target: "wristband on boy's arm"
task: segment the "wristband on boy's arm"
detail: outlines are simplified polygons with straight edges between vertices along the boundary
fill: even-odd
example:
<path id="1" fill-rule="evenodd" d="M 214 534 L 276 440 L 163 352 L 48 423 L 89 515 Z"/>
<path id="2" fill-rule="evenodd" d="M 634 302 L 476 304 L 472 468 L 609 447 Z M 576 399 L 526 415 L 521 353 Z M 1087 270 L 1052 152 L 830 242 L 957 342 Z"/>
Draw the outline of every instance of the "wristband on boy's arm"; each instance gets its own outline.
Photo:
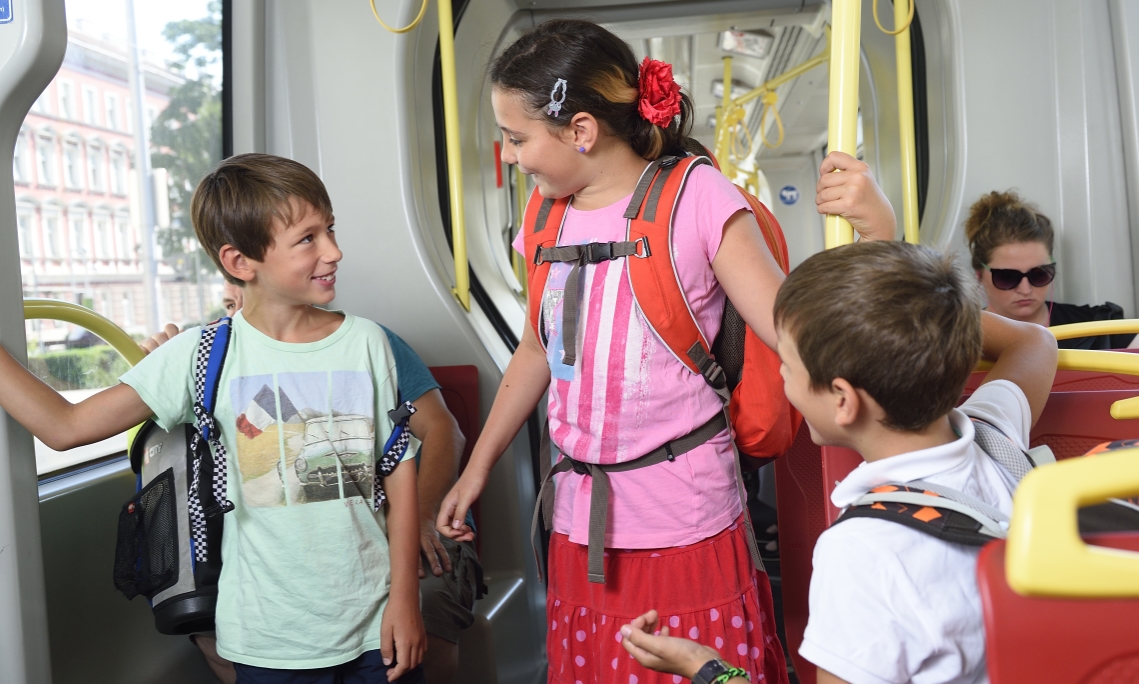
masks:
<path id="1" fill-rule="evenodd" d="M 734 677 L 742 677 L 750 681 L 750 677 L 747 671 L 740 668 L 733 667 L 719 659 L 712 659 L 699 669 L 691 680 L 693 684 L 725 684 Z"/>

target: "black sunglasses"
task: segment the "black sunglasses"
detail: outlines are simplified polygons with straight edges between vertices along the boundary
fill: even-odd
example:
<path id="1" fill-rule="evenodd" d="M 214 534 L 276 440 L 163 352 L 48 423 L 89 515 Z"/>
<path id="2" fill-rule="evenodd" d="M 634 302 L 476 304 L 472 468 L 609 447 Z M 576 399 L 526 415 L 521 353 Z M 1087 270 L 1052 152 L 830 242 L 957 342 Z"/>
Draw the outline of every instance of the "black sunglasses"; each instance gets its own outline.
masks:
<path id="1" fill-rule="evenodd" d="M 1025 277 L 1033 287 L 1043 287 L 1049 284 L 1054 280 L 1056 273 L 1056 262 L 1033 268 L 1026 273 L 1013 269 L 993 269 L 986 264 L 982 264 L 985 269 L 990 271 L 994 287 L 1001 290 L 1014 290 Z"/>

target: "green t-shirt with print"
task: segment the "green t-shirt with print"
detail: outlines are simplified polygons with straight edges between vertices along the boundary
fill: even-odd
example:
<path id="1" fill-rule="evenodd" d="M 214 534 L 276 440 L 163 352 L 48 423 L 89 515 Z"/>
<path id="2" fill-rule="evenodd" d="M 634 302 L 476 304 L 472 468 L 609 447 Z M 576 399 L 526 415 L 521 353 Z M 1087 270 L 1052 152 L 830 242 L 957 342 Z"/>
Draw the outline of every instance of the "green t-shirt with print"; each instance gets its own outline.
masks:
<path id="1" fill-rule="evenodd" d="M 386 414 L 398 401 L 395 362 L 384 330 L 371 322 L 348 315 L 334 333 L 319 342 L 295 344 L 276 341 L 252 327 L 239 312 L 233 318 L 233 333 L 220 381 L 215 416 L 228 457 L 228 496 L 236 508 L 225 516 L 216 624 L 219 655 L 238 663 L 278 669 L 307 669 L 334 666 L 380 647 L 380 625 L 390 586 L 390 563 L 385 514 L 371 509 L 375 463 L 393 427 Z M 135 389 L 164 429 L 193 422 L 194 364 L 200 328 L 176 336 L 123 376 L 121 381 Z"/>

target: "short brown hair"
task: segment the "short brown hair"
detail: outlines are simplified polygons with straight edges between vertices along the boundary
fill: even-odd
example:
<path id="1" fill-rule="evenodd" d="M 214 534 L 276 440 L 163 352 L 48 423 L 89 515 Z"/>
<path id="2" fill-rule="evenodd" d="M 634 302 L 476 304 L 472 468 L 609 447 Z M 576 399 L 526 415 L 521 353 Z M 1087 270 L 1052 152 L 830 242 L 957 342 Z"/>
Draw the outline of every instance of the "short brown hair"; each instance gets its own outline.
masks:
<path id="1" fill-rule="evenodd" d="M 234 156 L 224 160 L 199 183 L 191 201 L 191 217 L 198 240 L 227 280 L 235 285 L 245 285 L 226 271 L 219 258 L 220 248 L 228 243 L 249 259 L 261 261 L 273 241 L 272 224 L 274 218 L 288 225 L 296 221 L 294 199 L 306 202 L 327 217 L 332 217 L 332 206 L 324 185 L 318 176 L 304 165 L 289 159 L 268 154 L 249 153 Z"/>
<path id="2" fill-rule="evenodd" d="M 993 191 L 984 195 L 972 205 L 965 226 L 966 239 L 971 253 L 973 270 L 979 271 L 990 261 L 993 250 L 1003 245 L 1012 243 L 1035 242 L 1043 243 L 1051 257 L 1054 244 L 1054 233 L 1051 221 L 1034 206 L 1025 202 L 1013 191 L 1002 192 Z"/>
<path id="3" fill-rule="evenodd" d="M 791 273 L 777 293 L 774 321 L 784 334 L 791 334 L 815 391 L 827 388 L 838 377 L 865 391 L 886 411 L 885 426 L 896 430 L 919 431 L 950 411 L 957 403 L 969 375 L 981 357 L 981 301 L 976 282 L 954 258 L 920 246 L 899 242 L 860 242 L 813 255 Z"/>

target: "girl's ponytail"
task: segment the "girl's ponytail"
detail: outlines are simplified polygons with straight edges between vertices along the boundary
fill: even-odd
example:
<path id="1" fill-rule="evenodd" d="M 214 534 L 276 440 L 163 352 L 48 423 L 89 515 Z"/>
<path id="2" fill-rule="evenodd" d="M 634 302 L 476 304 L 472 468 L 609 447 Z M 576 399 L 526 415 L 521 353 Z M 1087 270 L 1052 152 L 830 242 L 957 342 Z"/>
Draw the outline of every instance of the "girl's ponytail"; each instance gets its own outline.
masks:
<path id="1" fill-rule="evenodd" d="M 665 154 L 682 155 L 693 147 L 689 134 L 692 125 L 693 105 L 673 79 L 671 65 L 646 58 L 639 66 L 628 44 L 605 29 L 589 21 L 559 19 L 543 23 L 510 45 L 492 64 L 489 77 L 494 86 L 521 94 L 535 118 L 540 118 L 553 128 L 567 127 L 574 114 L 581 112 L 592 114 L 614 135 L 626 141 L 638 155 L 649 161 Z"/>

